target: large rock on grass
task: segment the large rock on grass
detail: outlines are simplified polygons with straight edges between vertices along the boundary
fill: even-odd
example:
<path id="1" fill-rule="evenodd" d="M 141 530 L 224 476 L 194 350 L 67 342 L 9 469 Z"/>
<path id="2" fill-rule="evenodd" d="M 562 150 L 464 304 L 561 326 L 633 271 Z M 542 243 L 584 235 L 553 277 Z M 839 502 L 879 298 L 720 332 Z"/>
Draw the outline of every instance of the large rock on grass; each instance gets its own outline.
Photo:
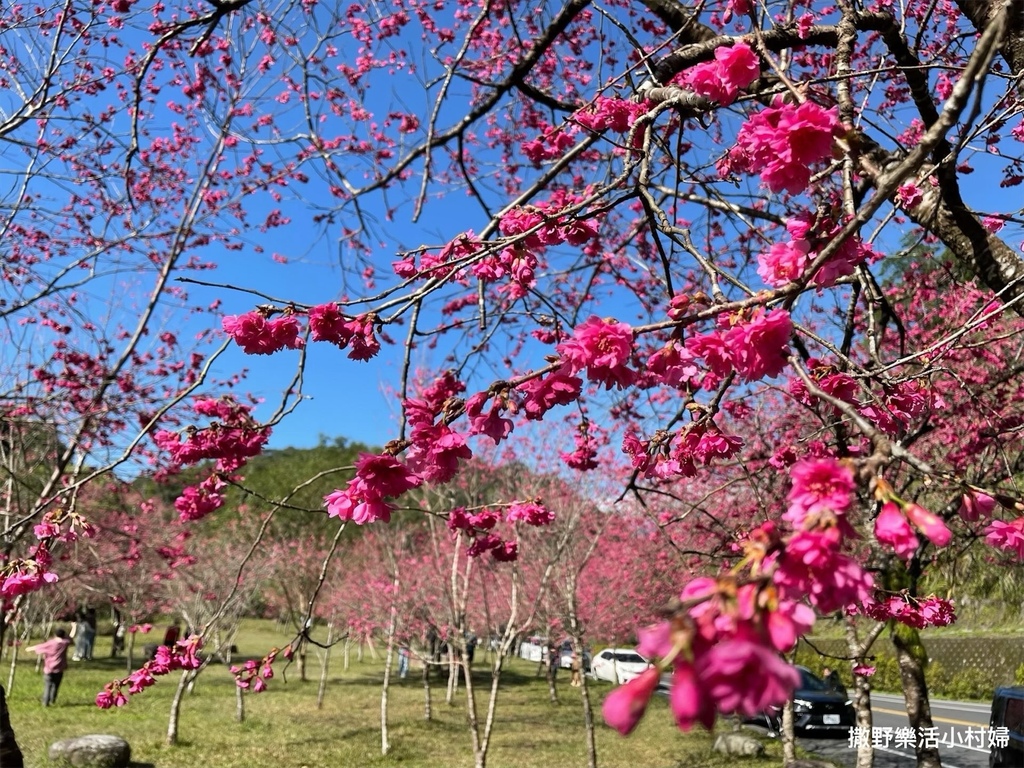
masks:
<path id="1" fill-rule="evenodd" d="M 758 757 L 764 754 L 765 749 L 760 740 L 747 733 L 739 731 L 722 733 L 717 736 L 713 745 L 713 750 L 731 757 Z"/>
<path id="2" fill-rule="evenodd" d="M 61 766 L 69 766 L 73 768 L 124 768 L 129 765 L 131 756 L 130 745 L 122 738 L 110 735 L 88 735 L 79 737 L 61 740 L 52 744 L 48 752 L 50 760 Z"/>

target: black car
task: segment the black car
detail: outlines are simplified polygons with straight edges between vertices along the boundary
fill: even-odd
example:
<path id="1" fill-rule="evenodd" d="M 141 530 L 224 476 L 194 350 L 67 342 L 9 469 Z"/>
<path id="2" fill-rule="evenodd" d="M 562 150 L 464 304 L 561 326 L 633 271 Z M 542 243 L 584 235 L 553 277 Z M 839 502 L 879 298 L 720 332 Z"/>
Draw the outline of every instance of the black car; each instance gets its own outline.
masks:
<path id="1" fill-rule="evenodd" d="M 991 746 L 989 765 L 993 768 L 1024 765 L 1024 686 L 1011 686 L 997 688 L 993 698 L 990 721 L 990 727 L 997 738 L 995 743 Z M 1005 731 L 995 731 L 1005 727 Z"/>
<path id="2" fill-rule="evenodd" d="M 844 736 L 856 723 L 855 711 L 845 690 L 837 690 L 806 668 L 799 665 L 800 683 L 793 695 L 794 721 L 794 731 L 800 733 L 814 733 L 841 732 Z M 774 709 L 747 721 L 767 726 L 770 735 L 776 735 L 781 732 L 782 709 Z"/>

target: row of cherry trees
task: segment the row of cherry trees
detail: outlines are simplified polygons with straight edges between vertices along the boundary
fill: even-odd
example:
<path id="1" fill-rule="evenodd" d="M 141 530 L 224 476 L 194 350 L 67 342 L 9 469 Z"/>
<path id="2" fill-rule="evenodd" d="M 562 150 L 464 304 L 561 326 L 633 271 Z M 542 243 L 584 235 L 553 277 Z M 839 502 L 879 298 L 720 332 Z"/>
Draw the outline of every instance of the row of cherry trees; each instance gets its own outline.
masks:
<path id="1" fill-rule="evenodd" d="M 171 503 L 183 521 L 225 513 L 246 464 L 267 447 L 271 427 L 302 402 L 310 346 L 350 358 L 352 381 L 389 371 L 400 419 L 383 451 L 363 454 L 324 502 L 328 518 L 383 528 L 410 498 L 424 498 L 426 519 L 453 531 L 465 555 L 506 565 L 516 591 L 527 581 L 520 529 L 546 523 L 560 504 L 526 497 L 517 486 L 465 505 L 448 488 L 473 460 L 527 432 L 548 436 L 523 462 L 601 476 L 582 496 L 598 504 L 602 537 L 634 535 L 622 521 L 644 509 L 658 569 L 675 577 L 667 594 L 639 577 L 628 600 L 644 606 L 674 598 L 668 619 L 642 635 L 642 646 L 673 674 L 672 710 L 681 728 L 787 701 L 796 677 L 778 658 L 819 616 L 856 611 L 891 622 L 913 726 L 931 725 L 917 629 L 950 620 L 948 607 L 927 595 L 927 572 L 983 538 L 998 559 L 1024 556 L 1019 439 L 1020 214 L 1010 196 L 983 193 L 1024 181 L 1020 86 L 1024 63 L 1024 17 L 1010 0 L 945 0 L 929 3 L 712 0 L 689 7 L 667 0 L 544 3 L 406 0 L 379 7 L 314 0 L 234 0 L 173 7 L 136 1 L 3 9 L 2 158 L 10 182 L 2 206 L 6 496 L 0 594 L 12 602 L 60 578 L 59 553 L 99 528 L 80 512 L 80 496 L 130 459 L 148 461 L 156 479 L 190 478 Z M 312 280 L 283 297 L 205 273 L 232 252 L 284 261 L 327 245 L 339 257 L 331 292 Z M 236 388 L 241 375 L 217 366 L 225 346 L 296 363 L 280 399 L 258 411 Z M 605 718 L 623 733 L 634 727 L 653 688 L 653 673 L 611 697 Z M 397 554 L 378 591 L 392 595 L 385 624 L 396 635 L 403 573 Z M 254 516 L 238 526 L 240 572 L 266 540 Z M 462 623 L 456 567 L 445 582 L 452 626 Z M 850 621 L 851 662 L 861 671 L 867 641 Z M 478 765 L 485 764 L 489 716 L 474 741 Z M 920 744 L 919 765 L 938 766 L 938 752 Z M 162 666 L 195 664 L 191 646 Z M 566 419 L 572 438 L 541 430 Z M 868 678 L 857 675 L 858 702 L 867 703 Z M 574 536 L 549 535 L 564 554 Z M 549 585 L 555 557 L 535 579 Z"/>

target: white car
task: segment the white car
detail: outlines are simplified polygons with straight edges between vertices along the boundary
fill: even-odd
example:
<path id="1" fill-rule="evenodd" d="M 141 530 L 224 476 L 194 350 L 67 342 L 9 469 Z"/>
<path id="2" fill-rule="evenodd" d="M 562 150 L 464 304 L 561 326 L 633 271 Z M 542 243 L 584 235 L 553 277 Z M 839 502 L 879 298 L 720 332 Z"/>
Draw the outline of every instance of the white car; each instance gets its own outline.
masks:
<path id="1" fill-rule="evenodd" d="M 591 675 L 594 679 L 607 681 L 617 684 L 625 683 L 641 674 L 653 665 L 634 649 L 610 648 L 599 652 L 591 661 Z"/>

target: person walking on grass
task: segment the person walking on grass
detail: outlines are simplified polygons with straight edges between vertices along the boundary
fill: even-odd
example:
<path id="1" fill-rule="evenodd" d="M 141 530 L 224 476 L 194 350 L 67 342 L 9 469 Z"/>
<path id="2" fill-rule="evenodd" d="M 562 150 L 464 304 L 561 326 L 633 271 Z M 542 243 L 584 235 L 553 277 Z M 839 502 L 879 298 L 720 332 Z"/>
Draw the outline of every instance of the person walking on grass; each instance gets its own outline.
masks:
<path id="1" fill-rule="evenodd" d="M 57 629 L 53 638 L 28 649 L 43 657 L 44 686 L 42 700 L 43 706 L 49 706 L 55 703 L 64 672 L 67 667 L 67 650 L 71 643 L 65 630 Z"/>

